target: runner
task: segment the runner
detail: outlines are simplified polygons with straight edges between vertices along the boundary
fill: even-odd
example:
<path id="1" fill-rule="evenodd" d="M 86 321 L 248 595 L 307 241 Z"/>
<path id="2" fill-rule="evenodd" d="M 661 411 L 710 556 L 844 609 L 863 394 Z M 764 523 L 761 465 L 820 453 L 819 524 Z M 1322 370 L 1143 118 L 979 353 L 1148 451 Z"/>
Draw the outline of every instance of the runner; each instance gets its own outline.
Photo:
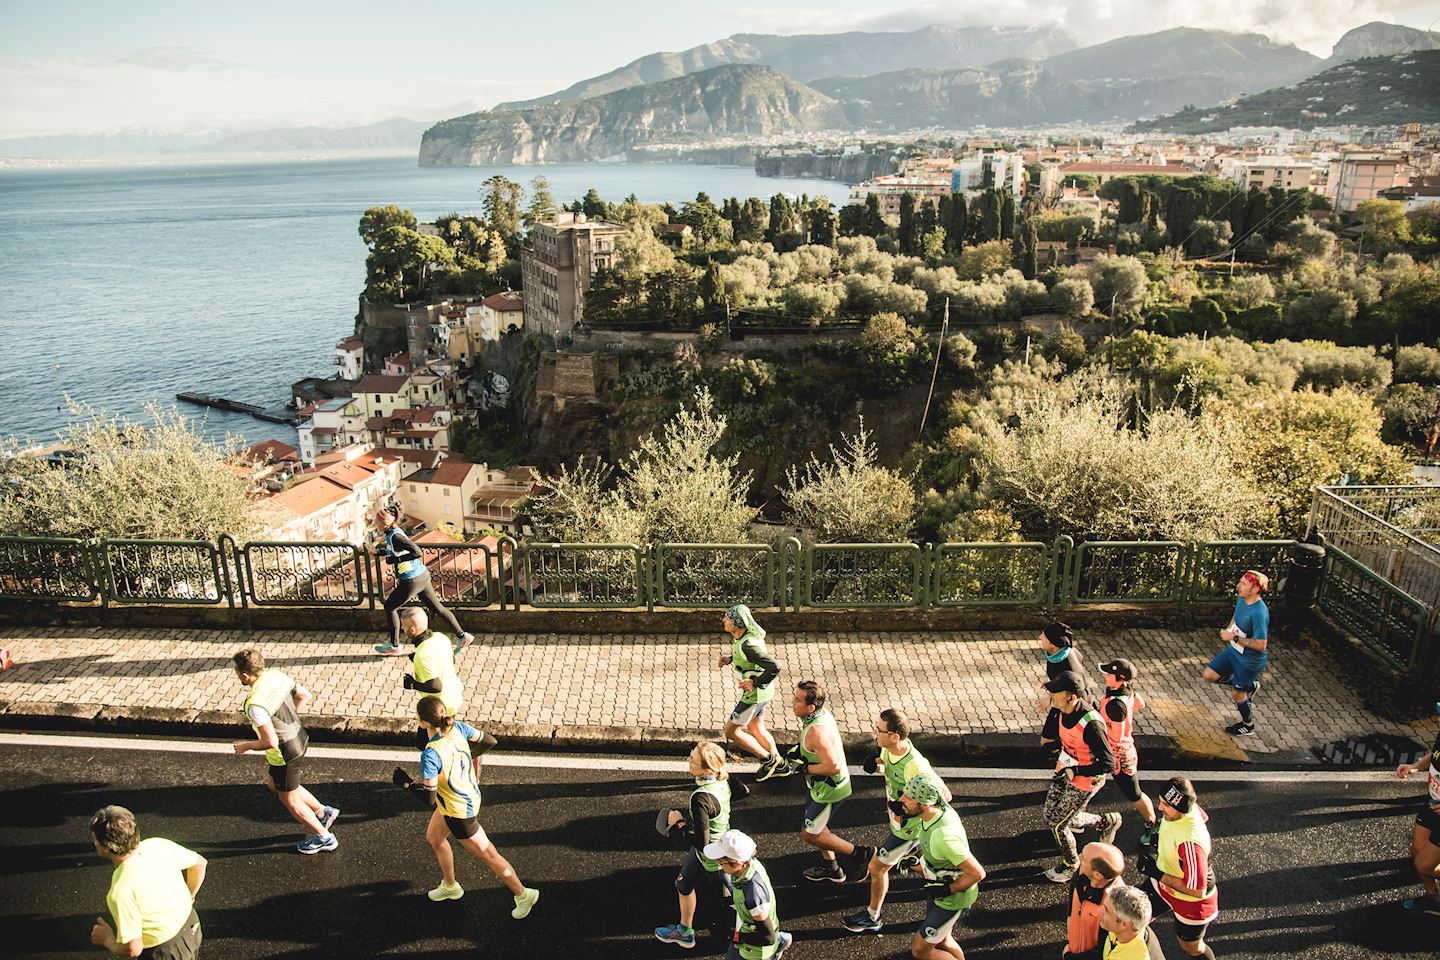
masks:
<path id="1" fill-rule="evenodd" d="M 1056 769 L 1047 794 L 1042 814 L 1062 857 L 1061 863 L 1044 871 L 1045 878 L 1057 883 L 1068 883 L 1074 875 L 1078 854 L 1072 828 L 1082 829 L 1103 823 L 1101 842 L 1112 843 L 1121 822 L 1119 814 L 1109 814 L 1103 818 L 1086 810 L 1089 801 L 1104 783 L 1105 776 L 1115 764 L 1098 714 L 1080 697 L 1084 679 L 1068 670 L 1045 684 L 1054 708 L 1059 711 L 1058 734 L 1060 750 L 1056 760 Z"/>
<path id="2" fill-rule="evenodd" d="M 781 759 L 775 740 L 766 727 L 763 714 L 774 695 L 773 684 L 781 671 L 778 664 L 765 648 L 765 631 L 756 623 L 748 606 L 736 603 L 727 610 L 721 623 L 732 639 L 731 654 L 719 658 L 718 666 L 731 666 L 739 676 L 740 699 L 723 727 L 725 739 L 733 742 L 762 761 L 757 778 L 761 781 L 793 772 Z"/>
<path id="3" fill-rule="evenodd" d="M 250 691 L 242 709 L 258 739 L 232 743 L 237 756 L 253 750 L 264 750 L 268 766 L 265 783 L 295 820 L 311 832 L 296 848 L 299 853 L 310 855 L 337 849 L 339 840 L 330 831 L 339 815 L 339 809 L 321 804 L 300 782 L 301 762 L 308 746 L 308 736 L 299 718 L 299 712 L 312 697 L 310 692 L 281 671 L 267 668 L 261 650 L 249 648 L 235 653 L 232 659 L 237 677 Z"/>
<path id="4" fill-rule="evenodd" d="M 119 956 L 152 958 L 156 960 L 192 960 L 198 955 L 202 940 L 201 925 L 193 904 L 206 876 L 207 859 L 167 839 L 153 837 L 141 840 L 134 814 L 124 807 L 111 805 L 96 811 L 90 824 L 95 852 L 115 866 L 105 901 L 115 925 L 113 929 L 101 916 L 96 918 L 91 931 L 91 942 Z"/>
<path id="5" fill-rule="evenodd" d="M 732 799 L 741 799 L 750 792 L 741 782 L 731 780 L 725 769 L 725 751 L 719 743 L 702 741 L 695 745 L 688 758 L 689 770 L 696 783 L 686 811 L 670 810 L 666 819 L 667 836 L 678 830 L 691 842 L 674 884 L 679 900 L 680 921 L 676 924 L 655 928 L 656 939 L 690 949 L 697 945 L 693 922 L 697 904 L 696 887 L 707 875 L 720 875 L 720 864 L 704 855 L 703 850 L 712 840 L 729 830 Z"/>
<path id="6" fill-rule="evenodd" d="M 523 886 L 511 864 L 490 841 L 477 819 L 482 799 L 472 771 L 470 744 L 479 740 L 483 734 L 464 722 L 452 720 L 439 696 L 424 696 L 417 708 L 417 717 L 430 736 L 420 758 L 421 780 L 416 782 L 401 768 L 394 769 L 393 782 L 434 808 L 425 836 L 434 851 L 442 873 L 442 884 L 426 893 L 432 901 L 459 900 L 465 892 L 456 879 L 454 856 L 448 841 L 452 835 L 460 845 L 486 864 L 514 896 L 513 919 L 525 919 L 539 898 L 539 890 Z"/>
<path id="7" fill-rule="evenodd" d="M 1046 659 L 1045 668 L 1048 682 L 1066 672 L 1071 672 L 1081 677 L 1083 685 L 1085 675 L 1072 630 L 1067 624 L 1056 621 L 1050 623 L 1042 630 L 1037 639 Z M 1058 728 L 1060 712 L 1050 703 L 1050 698 L 1042 683 L 1039 697 L 1036 702 L 1037 709 L 1047 714 L 1041 730 L 1041 745 L 1055 755 L 1060 749 Z M 1082 685 L 1081 694 L 1086 693 L 1086 687 Z"/>
<path id="8" fill-rule="evenodd" d="M 820 850 L 823 864 L 804 870 L 806 880 L 844 883 L 848 873 L 836 860 L 837 853 L 853 858 L 853 863 L 866 864 L 874 853 L 874 848 L 858 847 L 831 831 L 828 825 L 836 807 L 851 795 L 852 789 L 841 738 L 834 717 L 826 707 L 826 691 L 818 681 L 806 680 L 797 684 L 792 697 L 792 711 L 802 722 L 800 739 L 787 753 L 787 764 L 795 771 L 804 768 L 809 798 L 806 806 L 801 835 L 803 842 Z"/>
<path id="9" fill-rule="evenodd" d="M 1074 960 L 1164 960 L 1163 950 L 1151 927 L 1152 903 L 1142 890 L 1122 885 L 1106 898 L 1100 918 L 1100 925 L 1107 933 L 1106 940 L 1083 954 L 1066 954 Z"/>
<path id="10" fill-rule="evenodd" d="M 901 799 L 906 816 L 918 819 L 922 860 L 916 869 L 926 878 L 927 909 L 922 923 L 912 939 L 911 954 L 917 960 L 939 960 L 946 957 L 964 960 L 964 953 L 953 937 L 954 924 L 971 908 L 978 896 L 978 884 L 987 876 L 984 868 L 971 854 L 965 829 L 957 812 L 946 804 L 936 783 L 929 777 L 921 775 L 913 778 L 905 784 Z"/>
<path id="11" fill-rule="evenodd" d="M 384 556 L 385 562 L 395 567 L 396 585 L 383 603 L 389 619 L 391 637 L 387 643 L 374 645 L 375 652 L 387 656 L 401 655 L 399 610 L 416 597 L 448 626 L 455 641 L 454 652 L 458 654 L 474 640 L 473 636 L 462 629 L 454 615 L 443 604 L 434 590 L 420 550 L 398 525 L 398 514 L 392 510 L 382 509 L 375 514 L 375 518 L 385 537 L 384 543 L 376 548 L 376 553 Z"/>
<path id="12" fill-rule="evenodd" d="M 1428 771 L 1427 781 L 1428 791 L 1427 802 L 1417 817 L 1412 828 L 1411 855 L 1414 866 L 1423 886 L 1423 896 L 1403 901 L 1404 909 L 1440 916 L 1440 733 L 1437 733 L 1431 752 L 1413 764 L 1400 764 L 1396 771 L 1397 777 L 1403 780 L 1416 773 Z M 1436 712 L 1440 715 L 1440 702 L 1436 702 Z"/>
<path id="13" fill-rule="evenodd" d="M 919 849 L 920 820 L 906 816 L 901 798 L 906 783 L 917 776 L 929 777 L 938 788 L 944 802 L 949 803 L 953 796 L 926 758 L 910 742 L 911 725 L 904 713 L 893 708 L 882 711 L 874 728 L 879 753 L 867 759 L 864 765 L 866 771 L 872 773 L 883 767 L 890 834 L 869 860 L 870 898 L 868 907 L 842 919 L 842 925 L 851 932 L 880 932 L 883 926 L 881 914 L 888 891 L 890 870 Z"/>
<path id="14" fill-rule="evenodd" d="M 1268 664 L 1268 638 L 1269 610 L 1261 596 L 1268 588 L 1269 578 L 1256 570 L 1247 570 L 1238 581 L 1235 612 L 1230 625 L 1220 631 L 1220 639 L 1228 645 L 1209 662 L 1202 677 L 1210 683 L 1224 682 L 1230 685 L 1232 699 L 1240 716 L 1240 721 L 1227 727 L 1226 732 L 1236 736 L 1254 735 L 1253 700 L 1261 685 L 1259 675 Z"/>
<path id="15" fill-rule="evenodd" d="M 446 707 L 447 715 L 454 718 L 463 704 L 463 687 L 454 662 L 454 652 L 451 639 L 444 634 L 428 629 L 428 616 L 424 609 L 408 605 L 400 610 L 403 633 L 415 642 L 416 648 L 411 657 L 414 663 L 413 674 L 404 674 L 402 684 L 405 688 L 417 690 L 422 694 L 437 694 Z M 471 749 L 477 782 L 481 768 L 481 755 L 496 746 L 499 741 L 483 731 L 480 739 Z M 430 737 L 422 725 L 417 730 L 417 746 L 423 748 Z"/>
<path id="16" fill-rule="evenodd" d="M 1159 797 L 1159 809 L 1162 817 L 1155 847 L 1149 849 L 1139 857 L 1139 870 L 1149 878 L 1150 888 L 1175 914 L 1177 942 L 1187 955 L 1214 960 L 1214 953 L 1204 941 L 1205 932 L 1218 915 L 1218 891 L 1210 860 L 1211 842 L 1206 823 L 1208 817 L 1198 803 L 1195 787 L 1186 777 L 1172 777 Z"/>
<path id="17" fill-rule="evenodd" d="M 735 932 L 725 955 L 726 960 L 779 960 L 793 942 L 793 935 L 779 930 L 780 920 L 775 890 L 761 861 L 755 856 L 756 844 L 749 836 L 732 828 L 722 833 L 703 848 L 703 856 L 717 863 L 725 878 L 725 885 L 731 897 L 736 918 Z"/>
<path id="18" fill-rule="evenodd" d="M 1071 907 L 1067 923 L 1067 944 L 1063 956 L 1072 959 L 1100 945 L 1101 919 L 1105 902 L 1113 890 L 1126 886 L 1123 877 L 1126 862 L 1123 853 L 1112 844 L 1092 842 L 1081 851 L 1077 872 L 1070 885 Z"/>
<path id="19" fill-rule="evenodd" d="M 1105 679 L 1106 689 L 1100 704 L 1100 712 L 1105 721 L 1107 739 L 1115 759 L 1114 783 L 1142 816 L 1146 832 L 1158 828 L 1157 816 L 1151 799 L 1141 788 L 1138 778 L 1138 754 L 1134 741 L 1134 715 L 1147 707 L 1143 697 L 1132 689 L 1137 670 L 1129 659 L 1119 658 L 1099 665 Z"/>

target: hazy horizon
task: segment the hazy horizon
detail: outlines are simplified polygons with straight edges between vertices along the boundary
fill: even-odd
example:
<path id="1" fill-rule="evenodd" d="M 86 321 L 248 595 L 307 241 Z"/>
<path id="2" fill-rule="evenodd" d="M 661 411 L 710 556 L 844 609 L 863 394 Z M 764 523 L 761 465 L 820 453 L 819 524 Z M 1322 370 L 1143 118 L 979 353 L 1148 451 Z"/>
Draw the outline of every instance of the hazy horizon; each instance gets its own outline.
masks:
<path id="1" fill-rule="evenodd" d="M 821 0 L 775 8 L 761 5 L 693 6 L 677 18 L 674 5 L 655 0 L 625 0 L 604 9 L 576 0 L 535 0 L 524 7 L 458 0 L 422 0 L 399 11 L 374 0 L 343 3 L 327 0 L 296 6 L 263 0 L 238 8 L 214 9 L 171 0 L 145 0 L 123 5 L 87 0 L 57 0 L 42 7 L 0 0 L 0 139 L 152 129 L 181 133 L 323 126 L 360 126 L 396 117 L 430 121 L 550 93 L 654 52 L 681 50 L 739 33 L 831 33 L 858 30 L 905 31 L 936 23 L 964 26 L 1051 26 L 1066 30 L 1083 46 L 1125 36 L 1184 26 L 1262 33 L 1325 58 L 1343 33 L 1375 19 L 1425 29 L 1440 21 L 1440 0 L 1152 0 L 1143 4 L 1104 0 L 1059 0 L 1040 9 L 1021 9 L 992 21 L 976 11 L 956 11 L 952 3 L 870 0 Z M 564 23 L 566 40 L 547 41 L 542 32 Z"/>

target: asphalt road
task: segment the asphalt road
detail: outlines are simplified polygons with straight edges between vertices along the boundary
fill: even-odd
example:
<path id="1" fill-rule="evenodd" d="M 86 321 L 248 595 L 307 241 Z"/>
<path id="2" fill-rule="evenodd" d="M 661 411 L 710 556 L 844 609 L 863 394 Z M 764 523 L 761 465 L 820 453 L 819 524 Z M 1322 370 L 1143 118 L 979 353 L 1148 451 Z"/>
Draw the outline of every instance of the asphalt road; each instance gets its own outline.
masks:
<path id="1" fill-rule="evenodd" d="M 87 823 L 95 808 L 117 802 L 137 812 L 143 835 L 165 836 L 201 852 L 211 863 L 199 905 L 207 958 L 407 956 L 655 958 L 722 955 L 718 933 L 690 952 L 652 940 L 650 928 L 676 918 L 672 879 L 681 854 L 665 848 L 652 828 L 656 809 L 683 800 L 687 784 L 679 771 L 562 769 L 551 757 L 535 757 L 536 766 L 485 766 L 483 824 L 527 884 L 541 888 L 542 900 L 526 921 L 509 918 L 510 897 L 477 860 L 456 852 L 464 899 L 435 905 L 423 895 L 439 874 L 423 835 L 427 814 L 388 782 L 394 759 L 307 759 L 306 782 L 321 800 L 341 808 L 338 851 L 307 858 L 292 852 L 298 829 L 259 782 L 264 760 L 251 756 L 109 749 L 93 740 L 39 747 L 0 734 L 0 823 L 0 909 L 7 957 L 94 957 L 102 953 L 87 942 L 94 916 L 103 914 L 110 870 L 90 849 Z M 1440 919 L 1406 917 L 1397 902 L 1418 892 L 1405 859 L 1410 827 L 1424 784 L 1334 779 L 1318 774 L 1298 780 L 1197 783 L 1210 814 L 1222 912 L 1209 940 L 1219 957 L 1395 958 L 1435 956 L 1440 950 Z M 949 780 L 987 880 L 959 939 L 969 958 L 1054 958 L 1063 940 L 1063 889 L 1038 876 L 1054 860 L 1039 815 L 1045 781 L 1003 778 Z M 904 957 L 924 907 L 914 881 L 892 884 L 883 936 L 847 934 L 837 921 L 865 901 L 864 885 L 812 884 L 799 875 L 816 858 L 798 840 L 802 785 L 794 778 L 764 785 L 735 809 L 734 824 L 754 836 L 777 888 L 784 927 L 796 935 L 792 959 Z M 862 777 L 833 824 L 843 836 L 875 843 L 883 834 L 879 777 Z M 1134 847 L 1139 824 L 1117 793 L 1105 793 L 1096 807 L 1127 812 L 1121 847 Z M 1181 958 L 1168 918 L 1157 925 L 1169 957 Z"/>

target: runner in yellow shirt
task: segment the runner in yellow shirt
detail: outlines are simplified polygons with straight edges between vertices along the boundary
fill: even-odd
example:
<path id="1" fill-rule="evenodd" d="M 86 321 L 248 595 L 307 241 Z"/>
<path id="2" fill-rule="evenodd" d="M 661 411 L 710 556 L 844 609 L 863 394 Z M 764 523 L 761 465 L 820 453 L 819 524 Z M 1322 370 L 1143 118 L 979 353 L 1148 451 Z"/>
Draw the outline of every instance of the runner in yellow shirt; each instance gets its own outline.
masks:
<path id="1" fill-rule="evenodd" d="M 106 902 L 115 925 L 113 929 L 103 918 L 97 917 L 91 932 L 92 943 L 120 956 L 152 958 L 156 960 L 190 960 L 198 956 L 202 938 L 200 922 L 194 908 L 194 900 L 203 883 L 207 864 L 205 858 L 171 841 L 156 837 L 141 839 L 134 815 L 127 808 L 111 805 L 97 811 L 91 821 L 92 842 L 97 853 L 115 866 Z"/>

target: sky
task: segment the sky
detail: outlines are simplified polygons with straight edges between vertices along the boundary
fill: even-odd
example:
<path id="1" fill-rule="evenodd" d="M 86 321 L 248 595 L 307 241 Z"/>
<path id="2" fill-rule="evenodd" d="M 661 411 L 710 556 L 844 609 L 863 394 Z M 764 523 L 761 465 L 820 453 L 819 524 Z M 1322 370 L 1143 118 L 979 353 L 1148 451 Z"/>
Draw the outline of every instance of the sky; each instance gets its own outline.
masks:
<path id="1" fill-rule="evenodd" d="M 656 51 L 683 49 L 741 32 L 792 33 L 914 29 L 928 24 L 1061 26 L 1086 44 L 1179 26 L 1259 32 L 1325 57 L 1343 32 L 1374 19 L 1425 28 L 1440 22 L 1440 0 L 1064 0 L 1008 5 L 874 0 L 794 0 L 783 4 L 693 0 L 505 0 L 250 0 L 242 5 L 170 0 L 0 0 L 0 138 L 147 128 L 177 131 L 362 124 L 397 116 L 434 120 L 548 93 Z"/>

